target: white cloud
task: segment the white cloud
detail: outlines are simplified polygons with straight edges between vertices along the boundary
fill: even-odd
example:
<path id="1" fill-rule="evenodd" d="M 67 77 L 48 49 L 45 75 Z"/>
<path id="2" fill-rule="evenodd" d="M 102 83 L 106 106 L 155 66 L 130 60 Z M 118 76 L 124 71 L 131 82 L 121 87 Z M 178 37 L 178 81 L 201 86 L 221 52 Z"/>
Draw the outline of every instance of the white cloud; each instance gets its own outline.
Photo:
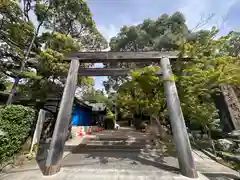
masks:
<path id="1" fill-rule="evenodd" d="M 115 27 L 115 26 L 111 24 L 106 26 L 102 25 L 97 26 L 98 29 L 108 41 L 113 37 L 116 36 L 119 31 L 119 28 Z"/>
<path id="2" fill-rule="evenodd" d="M 140 21 L 138 22 L 133 22 L 132 23 L 131 18 L 126 18 L 129 16 L 124 15 L 120 15 L 119 18 L 122 19 L 121 24 L 120 26 L 116 26 L 112 24 L 106 25 L 97 25 L 97 27 L 98 29 L 107 40 L 109 42 L 112 37 L 116 36 L 119 32 L 121 27 L 123 27 L 125 25 L 137 25 L 141 23 Z M 102 50 L 104 51 L 108 51 L 111 49 L 107 48 L 106 50 Z"/>
<path id="3" fill-rule="evenodd" d="M 227 23 L 228 14 L 231 9 L 239 0 L 227 0 L 229 1 L 221 0 L 183 0 L 184 2 L 184 6 L 180 7 L 178 10 L 184 14 L 186 18 L 188 26 L 193 29 L 201 20 L 202 19 L 206 19 L 209 15 L 214 14 L 214 15 L 205 26 L 204 26 L 200 28 L 208 29 L 213 26 L 215 26 L 218 28 L 231 28 Z"/>
<path id="4" fill-rule="evenodd" d="M 214 16 L 200 29 L 209 29 L 213 26 L 216 26 L 217 28 L 221 28 L 221 34 L 225 34 L 232 30 L 237 28 L 240 29 L 240 26 L 234 26 L 228 22 L 228 16 L 231 12 L 231 8 L 233 8 L 240 0 L 200 0 L 170 0 L 167 2 L 164 0 L 147 0 L 149 1 L 143 0 L 137 0 L 131 5 L 135 13 L 115 14 L 115 17 L 117 17 L 118 21 L 116 24 L 111 24 L 107 25 L 103 24 L 98 26 L 99 30 L 108 41 L 113 37 L 116 36 L 122 26 L 127 25 L 136 25 L 140 23 L 147 18 L 156 18 L 162 14 L 166 12 L 166 13 L 180 11 L 185 15 L 187 24 L 190 29 L 194 28 L 200 21 L 204 21 L 209 15 L 214 14 Z M 95 88 L 101 89 L 104 87 L 100 84 L 108 78 L 104 77 L 97 77 L 95 83 L 96 83 Z M 136 15 L 140 18 L 133 18 L 132 16 Z M 99 63 L 95 66 L 101 66 Z M 136 5 L 134 8 L 134 4 Z"/>
<path id="5" fill-rule="evenodd" d="M 179 11 L 185 15 L 187 23 L 190 29 L 194 28 L 198 23 L 205 20 L 209 15 L 214 14 L 214 15 L 202 28 L 206 29 L 210 29 L 212 26 L 216 26 L 218 28 L 225 29 L 225 31 L 229 30 L 234 28 L 228 23 L 228 14 L 230 13 L 231 9 L 234 5 L 240 1 L 238 0 L 200 0 L 170 0 L 169 3 L 162 0 L 158 0 L 158 2 L 149 0 L 149 2 L 143 1 L 132 1 L 132 6 L 136 5 L 134 11 L 139 13 L 138 16 L 144 17 L 142 20 L 145 18 L 155 18 L 148 13 L 149 9 L 157 12 L 153 13 L 155 16 L 159 16 L 164 13 L 164 9 L 174 12 Z M 136 14 L 125 13 L 123 14 L 116 14 L 115 17 L 119 21 L 114 24 L 105 25 L 101 24 L 98 27 L 99 31 L 103 34 L 105 38 L 109 41 L 111 37 L 116 36 L 122 26 L 127 25 L 136 25 L 142 22 L 138 20 L 136 22 L 136 17 L 134 18 L 132 17 Z M 159 8 L 155 7 L 159 4 Z M 170 8 L 174 6 L 174 9 Z"/>

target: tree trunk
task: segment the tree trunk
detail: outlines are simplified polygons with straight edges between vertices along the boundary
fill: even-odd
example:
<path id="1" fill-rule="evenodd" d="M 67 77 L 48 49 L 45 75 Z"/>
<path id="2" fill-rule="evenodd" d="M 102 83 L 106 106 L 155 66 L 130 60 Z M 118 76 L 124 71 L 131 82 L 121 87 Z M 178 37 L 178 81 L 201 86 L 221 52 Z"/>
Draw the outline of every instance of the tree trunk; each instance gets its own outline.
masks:
<path id="1" fill-rule="evenodd" d="M 141 121 L 141 115 L 137 114 L 135 114 L 134 117 L 134 126 L 137 128 L 135 129 L 140 129 Z"/>
<path id="2" fill-rule="evenodd" d="M 18 77 L 16 78 L 15 78 L 12 88 L 9 95 L 8 99 L 6 103 L 6 105 L 10 105 L 12 103 L 13 99 L 14 95 L 15 97 L 17 87 L 20 80 L 20 78 Z"/>
<path id="3" fill-rule="evenodd" d="M 28 58 L 33 46 L 35 39 L 36 41 L 36 37 L 37 37 L 41 26 L 43 22 L 44 21 L 40 22 L 36 30 L 36 31 L 33 36 L 31 42 L 23 59 L 21 63 L 20 69 L 20 73 L 22 72 L 25 66 L 26 61 Z M 21 78 L 20 77 L 16 77 L 18 78 L 15 78 L 12 88 L 7 101 L 6 105 L 8 105 L 12 103 L 14 95 L 15 95 L 18 84 Z"/>
<path id="4" fill-rule="evenodd" d="M 158 120 L 160 119 L 154 118 L 153 122 L 153 126 L 157 127 L 157 129 L 159 137 L 163 140 L 167 140 L 168 141 L 172 139 L 171 137 L 165 130 L 162 126 L 160 121 Z"/>

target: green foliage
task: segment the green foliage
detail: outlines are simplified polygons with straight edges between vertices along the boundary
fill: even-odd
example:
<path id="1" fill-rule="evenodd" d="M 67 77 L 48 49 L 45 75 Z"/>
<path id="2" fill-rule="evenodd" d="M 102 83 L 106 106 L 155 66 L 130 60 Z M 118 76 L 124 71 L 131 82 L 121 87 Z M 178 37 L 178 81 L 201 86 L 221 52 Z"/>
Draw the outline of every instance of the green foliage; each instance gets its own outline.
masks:
<path id="1" fill-rule="evenodd" d="M 217 93 L 219 90 L 219 86 L 223 84 L 235 85 L 240 86 L 240 64 L 238 59 L 234 57 L 228 55 L 226 48 L 225 48 L 231 38 L 230 35 L 225 36 L 218 39 L 215 39 L 216 34 L 219 33 L 217 29 L 213 27 L 213 29 L 204 35 L 205 38 L 203 39 L 203 34 L 200 34 L 201 39 L 194 42 L 186 42 L 184 45 L 184 53 L 193 59 L 185 65 L 181 64 L 181 69 L 178 73 L 178 88 L 182 107 L 185 117 L 192 120 L 202 124 L 203 128 L 211 129 L 214 121 L 218 118 L 217 111 L 212 99 L 211 95 Z M 185 76 L 180 75 L 185 73 Z"/>
<path id="2" fill-rule="evenodd" d="M 116 37 L 112 38 L 110 44 L 111 50 L 117 51 L 121 50 L 122 51 L 129 51 L 164 50 L 174 50 L 178 49 L 177 43 L 180 39 L 181 35 L 185 34 L 188 30 L 186 25 L 184 16 L 180 12 L 176 12 L 170 16 L 164 14 L 157 19 L 156 21 L 148 19 L 144 20 L 143 23 L 136 26 L 124 26 L 120 31 Z"/>
<path id="3" fill-rule="evenodd" d="M 139 115 L 144 114 L 149 115 L 155 118 L 160 116 L 160 110 L 163 109 L 165 102 L 163 91 L 163 80 L 154 74 L 161 69 L 158 67 L 150 66 L 140 69 L 136 70 L 131 73 L 131 77 L 129 81 L 125 83 L 119 88 L 118 93 L 117 100 L 117 104 L 120 108 L 120 112 L 125 114 L 124 116 L 134 116 L 135 113 Z"/>
<path id="4" fill-rule="evenodd" d="M 71 35 L 68 35 L 60 33 L 56 33 L 52 34 L 48 33 L 44 33 L 41 37 L 40 39 L 41 41 L 46 43 L 45 46 L 46 49 L 51 49 L 60 53 L 67 53 L 77 51 L 79 51 L 81 47 L 80 48 L 80 44 L 77 41 L 73 39 Z"/>
<path id="5" fill-rule="evenodd" d="M 230 32 L 230 36 L 231 34 L 229 42 L 226 46 L 227 50 L 228 50 L 229 54 L 230 55 L 234 57 L 240 57 L 240 32 Z"/>
<path id="6" fill-rule="evenodd" d="M 0 128 L 4 133 L 5 131 L 6 135 L 0 138 L 0 163 L 1 163 L 5 162 L 8 158 L 12 157 L 15 153 L 19 152 L 21 149 L 22 144 L 24 143 L 30 132 L 35 120 L 35 112 L 33 109 L 19 105 L 9 105 L 11 106 L 2 107 L 0 110 Z"/>
<path id="7" fill-rule="evenodd" d="M 56 76 L 60 74 L 58 73 L 63 73 L 63 72 L 67 73 L 69 65 L 65 62 L 65 64 L 62 60 L 63 56 L 64 55 L 60 53 L 51 49 L 46 49 L 46 51 L 41 53 L 40 56 L 40 64 L 39 73 L 44 75 L 45 77 Z"/>
<path id="8" fill-rule="evenodd" d="M 93 87 L 95 83 L 94 79 L 91 77 L 82 77 L 81 79 L 79 78 L 81 81 L 81 82 L 78 83 L 82 85 L 82 86 Z"/>
<path id="9" fill-rule="evenodd" d="M 65 81 L 62 75 L 67 72 L 69 66 L 67 62 L 65 63 L 61 60 L 65 53 L 83 50 L 100 50 L 107 47 L 107 42 L 97 29 L 90 10 L 86 2 L 82 0 L 60 0 L 58 1 L 42 0 L 33 1 L 29 0 L 23 0 L 21 1 L 0 1 L 0 8 L 1 23 L 0 32 L 0 49 L 1 53 L 0 64 L 0 71 L 4 73 L 7 76 L 16 79 L 23 79 L 25 83 L 24 92 L 20 93 L 31 97 L 32 89 L 34 88 L 39 89 L 43 87 L 42 84 L 55 87 L 56 83 L 50 79 L 58 80 L 64 84 Z M 86 78 L 79 78 L 79 86 L 86 85 Z M 37 22 L 32 17 L 33 11 L 37 18 Z M 49 87 L 40 90 L 49 89 L 56 89 L 53 87 Z M 22 90 L 22 88 L 17 87 L 18 92 Z M 33 73 L 32 68 L 36 69 L 36 73 Z M 90 63 L 85 66 L 90 66 Z M 40 32 L 44 29 L 43 33 Z"/>
<path id="10" fill-rule="evenodd" d="M 110 129 L 114 129 L 116 119 L 115 118 L 115 114 L 111 111 L 109 107 L 106 108 L 107 113 L 106 117 L 104 121 L 104 124 L 105 128 Z"/>
<path id="11" fill-rule="evenodd" d="M 106 103 L 104 104 L 108 105 L 109 101 L 108 97 L 105 95 L 103 91 L 93 89 L 84 93 L 82 99 L 85 101 L 87 101 L 91 103 Z"/>
<path id="12" fill-rule="evenodd" d="M 113 113 L 108 106 L 106 109 L 107 113 L 106 117 L 107 119 L 111 119 L 111 120 L 115 121 L 115 114 L 113 114 Z"/>
<path id="13" fill-rule="evenodd" d="M 0 61 L 1 71 L 5 73 L 5 75 L 9 76 L 13 78 L 19 75 L 19 67 L 23 62 L 24 56 L 29 46 L 31 41 L 34 34 L 34 28 L 33 23 L 25 20 L 22 10 L 17 2 L 11 1 L 1 1 L 0 6 L 1 23 L 0 32 L 0 40 L 1 46 L 0 44 L 1 56 Z M 24 68 L 23 71 L 27 71 L 29 70 Z"/>
<path id="14" fill-rule="evenodd" d="M 7 88 L 7 84 L 8 80 L 7 82 L 7 77 L 2 73 L 0 73 L 0 91 L 5 91 Z"/>
<path id="15" fill-rule="evenodd" d="M 236 86 L 240 86 L 240 62 L 236 55 L 232 56 L 229 51 L 230 45 L 236 36 L 231 34 L 221 37 L 217 39 L 215 38 L 219 31 L 214 27 L 209 31 L 202 30 L 198 32 L 182 36 L 182 44 L 177 40 L 174 42 L 177 44 L 180 51 L 180 56 L 176 63 L 172 66 L 174 74 L 169 80 L 174 80 L 177 86 L 181 104 L 185 119 L 189 120 L 196 126 L 205 128 L 206 131 L 216 128 L 215 120 L 218 119 L 218 112 L 212 99 L 212 95 L 218 92 L 220 85 L 225 84 Z M 165 96 L 163 88 L 163 85 L 166 79 L 160 78 L 154 75 L 158 71 L 157 67 L 150 66 L 145 68 L 135 69 L 125 81 L 118 89 L 117 103 L 120 108 L 120 112 L 133 116 L 135 114 L 146 114 L 158 119 L 163 123 L 167 119 Z M 149 20 L 142 23 L 149 26 L 154 22 Z M 181 57 L 185 55 L 191 58 L 187 61 Z M 110 84 L 114 85 L 114 81 L 109 79 Z M 151 32 L 149 28 L 147 32 Z M 235 41 L 235 47 L 237 46 Z"/>
<path id="16" fill-rule="evenodd" d="M 112 38 L 110 42 L 110 46 L 112 51 L 164 51 L 179 50 L 182 42 L 182 37 L 186 36 L 189 31 L 185 22 L 185 18 L 182 13 L 176 12 L 171 15 L 163 14 L 156 20 L 147 19 L 138 25 L 134 26 L 125 26 L 121 28 L 120 32 L 116 36 Z M 103 83 L 107 92 L 112 88 L 116 91 L 122 83 L 126 82 L 127 78 L 125 77 L 108 77 L 108 80 Z M 150 64 L 137 64 L 133 63 L 129 64 L 125 63 L 116 63 L 114 62 L 109 64 L 105 64 L 106 67 L 128 67 L 130 68 L 143 67 Z"/>

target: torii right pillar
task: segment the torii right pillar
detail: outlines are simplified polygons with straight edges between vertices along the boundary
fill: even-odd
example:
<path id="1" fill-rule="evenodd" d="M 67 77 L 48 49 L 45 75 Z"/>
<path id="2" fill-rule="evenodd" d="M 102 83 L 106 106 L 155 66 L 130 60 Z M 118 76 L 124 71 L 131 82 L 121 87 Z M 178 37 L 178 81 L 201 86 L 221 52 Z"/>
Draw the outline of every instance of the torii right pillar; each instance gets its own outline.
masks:
<path id="1" fill-rule="evenodd" d="M 161 65 L 161 70 L 163 77 L 165 81 L 164 84 L 164 88 L 166 96 L 167 106 L 171 124 L 174 139 L 176 146 L 177 153 L 180 170 L 182 175 L 186 176 L 190 178 L 197 178 L 198 176 L 194 162 L 192 151 L 187 131 L 179 99 L 175 82 L 172 80 L 172 76 L 173 76 L 171 67 L 169 59 L 164 57 L 165 58 L 162 58 L 160 63 Z"/>

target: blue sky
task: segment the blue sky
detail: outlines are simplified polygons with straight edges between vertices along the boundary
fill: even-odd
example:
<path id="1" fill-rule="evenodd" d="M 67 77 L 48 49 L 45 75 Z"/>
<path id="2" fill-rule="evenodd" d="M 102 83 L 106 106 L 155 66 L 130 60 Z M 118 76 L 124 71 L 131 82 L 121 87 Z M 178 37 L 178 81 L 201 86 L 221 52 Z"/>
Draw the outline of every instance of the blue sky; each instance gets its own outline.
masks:
<path id="1" fill-rule="evenodd" d="M 94 16 L 93 17 L 96 23 L 99 30 L 108 40 L 119 32 L 119 29 L 124 25 L 133 25 L 141 23 L 144 19 L 148 18 L 155 19 L 164 13 L 172 14 L 177 11 L 182 12 L 185 16 L 187 20 L 187 23 L 190 28 L 194 28 L 201 19 L 201 18 L 206 19 L 210 14 L 214 14 L 214 16 L 203 28 L 208 29 L 214 25 L 221 29 L 221 34 L 225 34 L 232 30 L 240 30 L 240 20 L 239 16 L 240 8 L 240 0 L 86 0 Z M 103 89 L 102 81 L 107 77 L 95 77 L 95 88 L 99 89 Z M 101 67 L 101 64 L 97 64 L 96 67 Z"/>

